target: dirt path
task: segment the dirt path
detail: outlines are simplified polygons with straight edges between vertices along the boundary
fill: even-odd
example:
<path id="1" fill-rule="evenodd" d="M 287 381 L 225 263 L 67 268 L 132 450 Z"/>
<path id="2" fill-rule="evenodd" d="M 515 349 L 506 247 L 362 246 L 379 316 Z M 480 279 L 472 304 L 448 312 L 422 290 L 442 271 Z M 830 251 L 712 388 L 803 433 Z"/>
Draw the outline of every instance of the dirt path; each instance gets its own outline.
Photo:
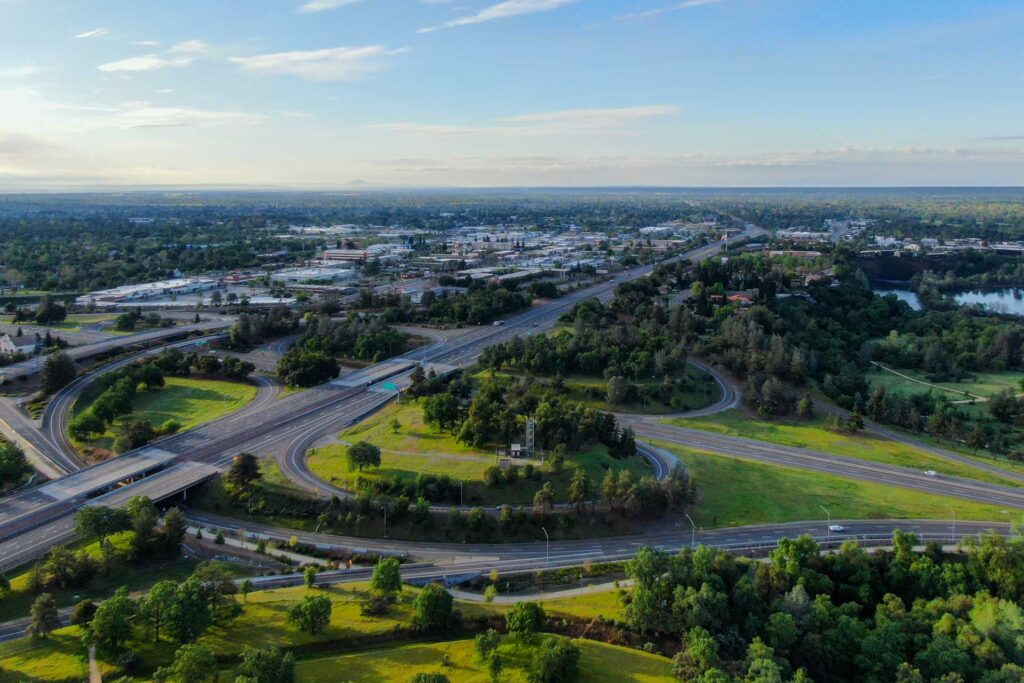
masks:
<path id="1" fill-rule="evenodd" d="M 973 398 L 967 401 L 974 400 L 988 401 L 988 397 L 972 394 L 966 391 L 954 389 L 931 383 L 911 377 L 887 367 L 876 361 L 870 361 L 871 364 L 885 371 L 912 382 L 925 386 L 960 395 L 966 395 Z"/>
<path id="2" fill-rule="evenodd" d="M 88 649 L 89 673 L 89 683 L 102 683 L 102 677 L 98 663 L 95 656 L 95 645 L 90 645 Z"/>

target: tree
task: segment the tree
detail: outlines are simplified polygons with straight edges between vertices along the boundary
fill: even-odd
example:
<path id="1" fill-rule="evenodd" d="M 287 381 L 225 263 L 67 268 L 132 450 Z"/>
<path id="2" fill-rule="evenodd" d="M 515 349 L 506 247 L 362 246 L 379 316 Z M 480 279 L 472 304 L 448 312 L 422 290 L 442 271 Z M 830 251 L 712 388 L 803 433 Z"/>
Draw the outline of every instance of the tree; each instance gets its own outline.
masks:
<path id="1" fill-rule="evenodd" d="M 449 592 L 440 584 L 432 583 L 423 588 L 415 600 L 413 622 L 416 627 L 424 631 L 440 631 L 449 627 L 453 619 L 453 599 Z"/>
<path id="2" fill-rule="evenodd" d="M 132 634 L 132 622 L 138 612 L 138 605 L 129 595 L 126 588 L 122 587 L 117 590 L 112 598 L 107 599 L 98 607 L 91 623 L 87 637 L 101 649 L 110 652 L 119 651 Z"/>
<path id="3" fill-rule="evenodd" d="M 553 509 L 554 501 L 554 491 L 550 482 L 545 482 L 543 486 L 534 494 L 533 506 L 536 513 L 545 514 Z"/>
<path id="4" fill-rule="evenodd" d="M 457 398 L 449 393 L 445 392 L 424 398 L 423 417 L 425 423 L 435 426 L 442 432 L 454 426 L 459 417 L 459 407 Z"/>
<path id="5" fill-rule="evenodd" d="M 55 322 L 63 321 L 66 317 L 67 312 L 65 307 L 56 302 L 51 295 L 47 294 L 43 296 L 36 313 L 36 321 L 43 325 L 48 325 Z"/>
<path id="6" fill-rule="evenodd" d="M 546 615 L 541 605 L 535 602 L 521 602 L 514 605 L 506 615 L 506 622 L 508 633 L 518 640 L 525 641 L 530 639 L 543 628 L 546 620 Z"/>
<path id="7" fill-rule="evenodd" d="M 307 596 L 299 603 L 291 607 L 288 614 L 288 621 L 295 624 L 303 631 L 314 635 L 320 632 L 330 623 L 332 611 L 332 603 L 328 597 L 320 595 Z"/>
<path id="8" fill-rule="evenodd" d="M 593 492 L 590 478 L 582 467 L 577 467 L 573 475 L 569 488 L 569 498 L 570 502 L 576 505 L 577 512 L 581 512 L 585 503 L 592 498 Z"/>
<path id="9" fill-rule="evenodd" d="M 0 437 L 0 489 L 13 485 L 19 484 L 33 471 L 22 450 L 16 445 Z"/>
<path id="10" fill-rule="evenodd" d="M 172 683 L 202 683 L 214 679 L 217 674 L 217 663 L 214 655 L 204 648 L 197 645 L 186 644 L 176 650 L 173 662 L 170 666 L 158 669 L 154 676 L 154 680 Z"/>
<path id="11" fill-rule="evenodd" d="M 248 490 L 262 475 L 258 458 L 251 453 L 243 452 L 234 456 L 225 477 L 230 486 L 237 490 Z"/>
<path id="12" fill-rule="evenodd" d="M 162 627 L 168 615 L 174 608 L 178 597 L 177 582 L 169 580 L 162 580 L 153 585 L 146 597 L 142 602 L 140 612 L 143 618 L 152 627 L 154 643 L 159 641 Z"/>
<path id="13" fill-rule="evenodd" d="M 131 527 L 131 518 L 126 510 L 118 508 L 111 508 L 100 506 L 86 506 L 78 511 L 75 516 L 76 527 L 83 535 L 96 538 L 104 558 L 104 572 L 108 574 L 112 549 L 107 538 L 112 534 L 127 530 Z"/>
<path id="14" fill-rule="evenodd" d="M 491 683 L 497 683 L 500 679 L 501 674 L 503 670 L 503 662 L 500 656 L 497 652 L 492 652 L 487 661 L 488 669 L 488 673 Z"/>
<path id="15" fill-rule="evenodd" d="M 449 677 L 439 672 L 422 672 L 416 674 L 410 679 L 410 683 L 450 683 Z"/>
<path id="16" fill-rule="evenodd" d="M 251 579 L 247 578 L 242 580 L 239 586 L 239 591 L 241 594 L 244 602 L 246 602 L 247 596 L 251 591 L 253 586 Z"/>
<path id="17" fill-rule="evenodd" d="M 316 567 L 311 565 L 306 567 L 303 572 L 304 584 L 306 588 L 311 588 L 315 587 L 318 572 Z"/>
<path id="18" fill-rule="evenodd" d="M 71 625 L 86 627 L 90 624 L 98 608 L 97 604 L 91 600 L 87 599 L 83 599 L 76 604 L 71 615 L 70 620 Z"/>
<path id="19" fill-rule="evenodd" d="M 185 643 L 193 641 L 202 634 L 212 621 L 212 615 L 207 587 L 203 580 L 195 576 L 192 576 L 177 586 L 175 598 L 165 617 L 167 631 L 177 643 Z"/>
<path id="20" fill-rule="evenodd" d="M 629 384 L 623 376 L 613 376 L 608 380 L 606 392 L 606 397 L 609 404 L 614 405 L 620 405 L 626 402 L 629 392 Z"/>
<path id="21" fill-rule="evenodd" d="M 260 649 L 245 645 L 241 654 L 241 663 L 236 670 L 235 683 L 295 683 L 295 659 L 291 653 L 283 653 L 276 647 Z"/>
<path id="22" fill-rule="evenodd" d="M 528 683 L 574 683 L 579 680 L 579 665 L 580 651 L 571 641 L 560 639 L 552 639 L 544 641 L 534 652 L 528 675 Z"/>
<path id="23" fill-rule="evenodd" d="M 390 423 L 391 428 L 394 434 L 398 434 L 402 427 L 401 423 L 397 418 L 393 418 Z"/>
<path id="24" fill-rule="evenodd" d="M 71 383 L 78 376 L 74 363 L 68 354 L 64 352 L 58 352 L 47 357 L 44 363 L 41 382 L 42 389 L 45 394 L 52 394 Z"/>
<path id="25" fill-rule="evenodd" d="M 499 633 L 494 628 L 490 628 L 485 632 L 477 635 L 474 640 L 474 646 L 480 661 L 483 662 L 487 661 L 500 645 L 501 638 Z"/>
<path id="26" fill-rule="evenodd" d="M 26 632 L 33 638 L 45 638 L 60 625 L 55 597 L 49 593 L 43 593 L 36 598 L 31 607 L 30 614 L 30 621 Z"/>
<path id="27" fill-rule="evenodd" d="M 392 602 L 401 591 L 401 578 L 399 561 L 395 558 L 382 558 L 374 567 L 370 582 L 371 590 Z"/>
<path id="28" fill-rule="evenodd" d="M 381 463 L 381 451 L 377 446 L 365 441 L 361 441 L 348 448 L 347 453 L 348 465 L 350 470 L 358 469 L 361 472 L 365 466 L 379 467 Z"/>

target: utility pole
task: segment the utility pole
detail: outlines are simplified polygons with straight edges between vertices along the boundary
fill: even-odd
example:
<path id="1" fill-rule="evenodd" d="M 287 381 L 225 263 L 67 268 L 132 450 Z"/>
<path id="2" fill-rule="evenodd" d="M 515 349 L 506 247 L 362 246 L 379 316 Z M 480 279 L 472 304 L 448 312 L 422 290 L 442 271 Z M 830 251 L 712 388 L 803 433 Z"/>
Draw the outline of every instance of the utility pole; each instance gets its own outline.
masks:
<path id="1" fill-rule="evenodd" d="M 691 538 L 691 551 L 695 546 L 695 540 L 696 526 L 690 515 L 687 513 L 685 513 L 686 518 L 690 521 L 692 529 Z"/>
<path id="2" fill-rule="evenodd" d="M 545 527 L 542 527 L 542 531 L 544 532 L 546 539 L 546 568 L 550 568 L 550 539 Z"/>

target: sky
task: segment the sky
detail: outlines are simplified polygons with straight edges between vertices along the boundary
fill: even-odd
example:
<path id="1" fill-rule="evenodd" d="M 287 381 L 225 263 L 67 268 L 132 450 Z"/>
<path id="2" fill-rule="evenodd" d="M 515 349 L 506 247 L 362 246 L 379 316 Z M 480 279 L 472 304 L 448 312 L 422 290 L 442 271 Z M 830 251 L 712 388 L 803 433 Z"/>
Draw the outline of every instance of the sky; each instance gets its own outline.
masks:
<path id="1" fill-rule="evenodd" d="M 333 189 L 358 185 L 410 187 L 563 186 L 831 186 L 1024 185 L 1024 1 L 990 0 L 240 0 L 0 0 L 0 191 L 158 187 L 211 187 Z"/>

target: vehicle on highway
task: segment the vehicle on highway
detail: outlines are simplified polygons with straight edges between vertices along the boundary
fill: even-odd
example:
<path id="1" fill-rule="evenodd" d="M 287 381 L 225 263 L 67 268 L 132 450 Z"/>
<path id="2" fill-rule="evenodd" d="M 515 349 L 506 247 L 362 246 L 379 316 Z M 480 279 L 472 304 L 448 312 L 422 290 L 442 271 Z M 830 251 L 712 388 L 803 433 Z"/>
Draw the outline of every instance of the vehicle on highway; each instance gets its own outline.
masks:
<path id="1" fill-rule="evenodd" d="M 934 470 L 927 470 L 923 472 L 928 476 L 933 477 L 937 476 L 937 472 Z"/>
<path id="2" fill-rule="evenodd" d="M 497 320 L 493 322 L 493 326 L 496 327 L 501 326 L 505 324 L 505 321 L 501 320 Z"/>
<path id="3" fill-rule="evenodd" d="M 371 379 L 366 382 L 366 386 L 370 386 L 374 384 L 374 380 Z"/>
<path id="4" fill-rule="evenodd" d="M 845 527 L 841 525 L 835 524 L 828 527 L 830 532 L 837 533 L 841 533 L 845 531 Z"/>
<path id="5" fill-rule="evenodd" d="M 537 327 L 539 326 L 539 323 L 535 322 L 533 324 L 532 322 L 532 327 L 536 328 Z"/>

